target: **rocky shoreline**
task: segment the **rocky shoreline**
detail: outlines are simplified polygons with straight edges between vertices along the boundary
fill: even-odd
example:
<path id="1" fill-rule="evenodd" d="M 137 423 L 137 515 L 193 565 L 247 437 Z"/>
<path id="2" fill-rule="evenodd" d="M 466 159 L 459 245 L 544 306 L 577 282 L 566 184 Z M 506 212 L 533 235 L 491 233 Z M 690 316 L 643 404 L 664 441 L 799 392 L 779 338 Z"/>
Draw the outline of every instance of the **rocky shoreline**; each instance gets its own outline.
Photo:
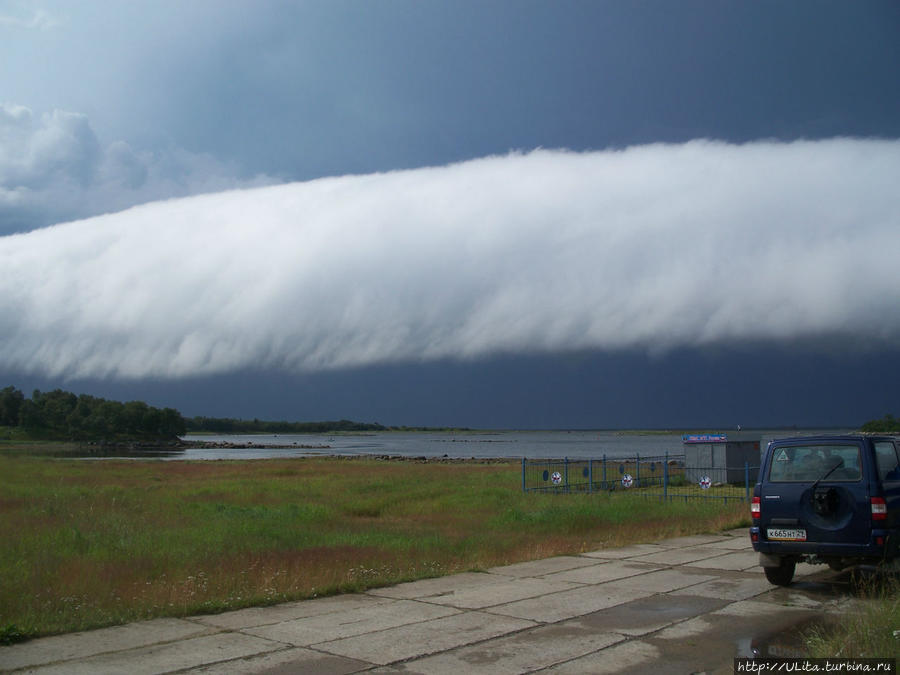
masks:
<path id="1" fill-rule="evenodd" d="M 294 443 L 290 445 L 281 446 L 281 445 L 274 446 L 265 444 L 256 444 L 251 441 L 236 443 L 225 441 L 206 441 L 192 440 L 188 441 L 180 440 L 180 446 L 184 448 L 219 449 L 254 449 L 274 447 L 282 448 L 283 447 L 305 449 L 331 449 L 332 446 L 325 444 L 315 445 Z"/>

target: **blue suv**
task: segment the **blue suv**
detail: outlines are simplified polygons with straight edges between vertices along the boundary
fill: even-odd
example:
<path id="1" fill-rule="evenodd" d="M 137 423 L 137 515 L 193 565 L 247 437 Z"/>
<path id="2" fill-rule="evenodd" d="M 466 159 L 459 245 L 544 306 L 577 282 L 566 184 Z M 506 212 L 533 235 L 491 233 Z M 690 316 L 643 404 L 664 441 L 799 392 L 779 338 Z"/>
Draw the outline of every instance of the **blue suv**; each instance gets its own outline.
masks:
<path id="1" fill-rule="evenodd" d="M 824 563 L 837 570 L 856 564 L 876 564 L 897 557 L 900 541 L 900 442 L 891 436 L 841 435 L 834 436 L 797 437 L 771 441 L 765 453 L 751 503 L 752 526 L 750 532 L 753 547 L 759 554 L 767 579 L 775 585 L 788 585 L 792 580 L 797 562 Z"/>

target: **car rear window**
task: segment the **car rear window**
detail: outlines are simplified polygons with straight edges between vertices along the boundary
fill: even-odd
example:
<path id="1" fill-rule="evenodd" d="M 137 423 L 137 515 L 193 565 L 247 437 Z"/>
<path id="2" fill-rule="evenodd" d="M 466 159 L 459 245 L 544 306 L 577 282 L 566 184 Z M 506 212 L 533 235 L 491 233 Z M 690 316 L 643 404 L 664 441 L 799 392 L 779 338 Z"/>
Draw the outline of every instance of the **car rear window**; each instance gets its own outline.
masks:
<path id="1" fill-rule="evenodd" d="M 775 448 L 769 470 L 769 482 L 813 482 L 817 480 L 840 481 L 857 481 L 861 478 L 859 446 L 853 445 L 801 445 Z"/>

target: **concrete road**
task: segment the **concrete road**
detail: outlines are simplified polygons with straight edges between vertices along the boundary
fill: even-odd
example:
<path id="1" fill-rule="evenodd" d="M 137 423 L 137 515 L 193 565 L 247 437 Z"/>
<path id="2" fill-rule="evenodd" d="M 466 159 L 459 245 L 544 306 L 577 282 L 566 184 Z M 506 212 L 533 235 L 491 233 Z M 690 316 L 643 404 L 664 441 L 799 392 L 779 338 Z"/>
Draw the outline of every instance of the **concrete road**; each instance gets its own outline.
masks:
<path id="1" fill-rule="evenodd" d="M 797 639 L 801 627 L 843 610 L 853 599 L 845 577 L 822 566 L 799 565 L 793 586 L 779 589 L 768 584 L 751 548 L 746 528 L 716 535 L 700 535 L 517 564 L 488 570 L 408 583 L 369 592 L 182 619 L 161 619 L 99 630 L 40 639 L 0 649 L 0 670 L 75 675 L 82 673 L 293 673 L 344 674 L 361 672 L 442 674 L 483 673 L 620 673 L 653 671 L 667 673 L 731 673 L 734 656 L 751 656 L 754 650 L 770 656 L 804 655 Z"/>

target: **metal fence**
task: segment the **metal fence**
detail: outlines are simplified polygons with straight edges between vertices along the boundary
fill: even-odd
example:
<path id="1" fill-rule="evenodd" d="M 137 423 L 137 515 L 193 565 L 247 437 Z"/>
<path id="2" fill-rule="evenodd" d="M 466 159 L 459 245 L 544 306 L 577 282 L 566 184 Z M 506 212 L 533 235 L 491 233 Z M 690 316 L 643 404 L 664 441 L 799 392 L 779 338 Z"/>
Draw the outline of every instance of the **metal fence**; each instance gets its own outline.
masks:
<path id="1" fill-rule="evenodd" d="M 643 456 L 591 459 L 522 459 L 522 492 L 568 493 L 627 492 L 664 499 L 719 499 L 726 503 L 731 500 L 749 501 L 759 468 L 746 463 L 742 466 L 712 467 L 686 466 L 685 455 L 667 455 L 660 456 Z"/>

